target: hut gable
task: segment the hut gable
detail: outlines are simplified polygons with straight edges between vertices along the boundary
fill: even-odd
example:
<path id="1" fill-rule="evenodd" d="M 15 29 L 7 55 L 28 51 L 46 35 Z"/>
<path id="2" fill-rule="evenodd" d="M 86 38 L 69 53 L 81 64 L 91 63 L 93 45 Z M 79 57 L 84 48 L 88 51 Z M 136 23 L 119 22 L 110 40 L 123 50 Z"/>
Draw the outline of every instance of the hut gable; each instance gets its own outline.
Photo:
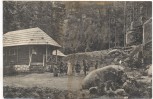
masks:
<path id="1" fill-rule="evenodd" d="M 62 51 L 57 50 L 57 56 L 65 57 L 66 55 L 61 52 Z M 51 53 L 54 55 L 56 55 L 56 50 L 55 50 Z"/>
<path id="2" fill-rule="evenodd" d="M 44 44 L 58 47 L 62 47 L 59 44 L 48 35 L 43 31 L 40 28 L 36 27 L 37 28 L 33 28 L 21 30 L 8 32 L 4 34 L 3 39 L 3 46 L 6 47 L 13 46 L 28 45 L 44 45 Z"/>

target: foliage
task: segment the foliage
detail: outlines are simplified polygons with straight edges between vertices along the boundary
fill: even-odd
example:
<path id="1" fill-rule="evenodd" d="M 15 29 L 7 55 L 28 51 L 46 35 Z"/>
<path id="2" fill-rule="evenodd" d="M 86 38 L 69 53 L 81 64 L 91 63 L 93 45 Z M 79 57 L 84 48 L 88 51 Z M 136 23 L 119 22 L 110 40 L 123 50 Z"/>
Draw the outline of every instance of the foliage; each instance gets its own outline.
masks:
<path id="1" fill-rule="evenodd" d="M 107 49 L 114 47 L 124 46 L 125 36 L 126 31 L 131 29 L 131 22 L 136 21 L 140 21 L 141 18 L 144 17 L 147 19 L 151 17 L 151 6 L 152 6 L 151 2 L 119 2 L 121 1 L 115 2 L 104 1 L 102 2 L 99 1 L 95 2 L 70 2 L 72 1 L 62 2 L 48 1 L 44 2 L 40 1 L 31 2 L 19 1 L 4 1 L 3 3 L 4 29 L 4 33 L 16 30 L 29 28 L 34 27 L 38 27 L 45 31 L 49 35 L 53 38 L 60 44 L 63 46 L 63 50 L 65 54 L 68 54 L 76 52 L 84 52 Z"/>
<path id="2" fill-rule="evenodd" d="M 4 33 L 9 32 L 7 31 L 12 31 L 29 28 L 35 27 L 39 27 L 60 43 L 62 34 L 62 30 L 63 20 L 65 16 L 65 6 L 59 2 L 36 2 L 38 1 L 34 2 L 16 1 L 4 1 L 3 3 L 4 23 Z"/>
<path id="3" fill-rule="evenodd" d="M 152 16 L 151 15 L 151 9 L 148 7 L 152 5 L 148 2 L 73 2 L 73 5 L 65 5 L 70 9 L 65 10 L 67 11 L 67 17 L 65 20 L 66 24 L 65 37 L 64 39 L 65 53 L 83 52 L 107 49 L 111 47 L 115 47 L 124 46 L 124 44 L 125 38 L 124 38 L 126 31 L 130 30 L 131 22 L 136 21 L 140 21 L 140 20 L 142 16 L 146 18 L 147 19 Z M 137 27 L 140 24 L 136 24 Z"/>

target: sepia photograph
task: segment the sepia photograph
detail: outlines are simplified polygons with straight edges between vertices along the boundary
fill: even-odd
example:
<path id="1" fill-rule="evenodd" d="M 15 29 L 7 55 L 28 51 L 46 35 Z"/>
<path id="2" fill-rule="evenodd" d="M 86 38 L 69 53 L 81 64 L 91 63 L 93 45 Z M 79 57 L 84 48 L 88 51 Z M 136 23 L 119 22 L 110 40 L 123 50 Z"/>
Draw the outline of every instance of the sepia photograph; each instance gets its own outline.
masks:
<path id="1" fill-rule="evenodd" d="M 3 1 L 3 20 L 3 46 L 2 44 L 3 52 L 3 98 L 6 99 L 152 99 L 152 1 L 77 1 L 15 1 Z"/>

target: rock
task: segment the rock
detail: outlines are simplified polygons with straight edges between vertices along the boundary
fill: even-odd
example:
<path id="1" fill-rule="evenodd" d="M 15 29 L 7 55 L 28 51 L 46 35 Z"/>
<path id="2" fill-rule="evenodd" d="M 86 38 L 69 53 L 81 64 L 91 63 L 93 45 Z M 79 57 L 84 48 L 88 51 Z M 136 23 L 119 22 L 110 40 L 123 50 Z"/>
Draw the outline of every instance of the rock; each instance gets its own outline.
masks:
<path id="1" fill-rule="evenodd" d="M 39 94 L 35 92 L 33 92 L 32 95 L 33 97 L 38 98 L 39 96 Z"/>
<path id="2" fill-rule="evenodd" d="M 96 94 L 98 91 L 98 87 L 93 87 L 89 88 L 90 95 L 91 94 Z"/>
<path id="3" fill-rule="evenodd" d="M 78 98 L 79 99 L 89 99 L 90 94 L 89 90 L 83 90 L 81 91 L 80 92 Z"/>
<path id="4" fill-rule="evenodd" d="M 105 93 L 110 97 L 115 97 L 116 95 L 114 91 L 110 90 L 109 90 Z"/>
<path id="5" fill-rule="evenodd" d="M 134 79 L 129 79 L 124 83 L 122 88 L 124 89 L 126 93 L 128 93 L 129 96 L 133 97 L 134 96 L 135 97 L 139 97 L 144 95 L 142 95 L 144 91 L 144 89 L 141 83 L 139 83 Z"/>
<path id="6" fill-rule="evenodd" d="M 148 76 L 151 77 L 152 77 L 152 65 L 149 65 L 149 69 L 147 70 L 148 72 Z"/>
<path id="7" fill-rule="evenodd" d="M 118 65 L 108 65 L 110 66 L 105 66 L 105 67 L 94 70 L 87 75 L 84 79 L 82 85 L 82 89 L 88 89 L 92 87 L 98 86 L 102 83 L 106 83 L 105 82 L 110 80 L 110 81 L 118 83 L 120 85 L 122 85 L 124 81 L 122 81 L 124 77 L 126 77 L 124 73 L 124 68 Z"/>
<path id="8" fill-rule="evenodd" d="M 117 89 L 115 92 L 116 95 L 124 96 L 127 95 L 124 89 Z"/>

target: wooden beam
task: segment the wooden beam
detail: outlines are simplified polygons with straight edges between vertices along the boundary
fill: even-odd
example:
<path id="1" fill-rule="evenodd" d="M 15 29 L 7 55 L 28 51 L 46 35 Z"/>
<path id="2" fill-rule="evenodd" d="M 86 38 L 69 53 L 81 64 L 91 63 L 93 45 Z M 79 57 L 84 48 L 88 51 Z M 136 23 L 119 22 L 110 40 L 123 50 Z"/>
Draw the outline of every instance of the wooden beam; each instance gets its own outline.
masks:
<path id="1" fill-rule="evenodd" d="M 117 44 L 117 37 L 116 28 L 116 24 L 115 27 L 115 49 L 117 45 L 116 42 Z M 116 23 L 116 18 L 115 20 L 115 25 Z"/>
<path id="2" fill-rule="evenodd" d="M 124 47 L 126 47 L 126 42 L 127 44 L 126 39 L 126 1 L 124 1 Z"/>
<path id="3" fill-rule="evenodd" d="M 115 31 L 114 29 L 115 33 L 115 49 L 116 47 L 117 39 L 116 26 L 116 3 L 114 1 L 114 5 L 115 15 Z"/>
<path id="4" fill-rule="evenodd" d="M 56 64 L 57 62 L 57 48 L 56 50 Z"/>
<path id="5" fill-rule="evenodd" d="M 31 57 L 32 59 L 31 47 L 29 45 L 29 67 L 31 64 Z"/>
<path id="6" fill-rule="evenodd" d="M 108 9 L 109 12 L 108 13 L 109 17 L 108 15 L 109 20 L 108 25 L 109 23 L 109 31 L 108 29 L 109 33 L 108 31 L 108 37 L 109 49 L 110 47 L 110 31 L 111 33 L 110 28 L 111 30 L 110 23 L 110 7 L 109 5 L 109 11 Z"/>
<path id="7" fill-rule="evenodd" d="M 143 33 L 142 37 L 143 35 L 142 42 L 141 52 L 142 50 L 142 56 L 144 56 L 144 48 L 146 42 L 145 41 L 145 34 L 144 27 L 145 27 L 143 23 Z M 142 63 L 144 63 L 144 57 L 142 59 Z"/>
<path id="8" fill-rule="evenodd" d="M 46 43 L 46 62 L 47 62 L 48 52 L 48 48 L 47 47 L 48 47 Z"/>
<path id="9" fill-rule="evenodd" d="M 17 64 L 18 62 L 18 45 L 17 47 Z"/>
<path id="10" fill-rule="evenodd" d="M 43 66 L 45 66 L 45 54 L 43 54 Z"/>

